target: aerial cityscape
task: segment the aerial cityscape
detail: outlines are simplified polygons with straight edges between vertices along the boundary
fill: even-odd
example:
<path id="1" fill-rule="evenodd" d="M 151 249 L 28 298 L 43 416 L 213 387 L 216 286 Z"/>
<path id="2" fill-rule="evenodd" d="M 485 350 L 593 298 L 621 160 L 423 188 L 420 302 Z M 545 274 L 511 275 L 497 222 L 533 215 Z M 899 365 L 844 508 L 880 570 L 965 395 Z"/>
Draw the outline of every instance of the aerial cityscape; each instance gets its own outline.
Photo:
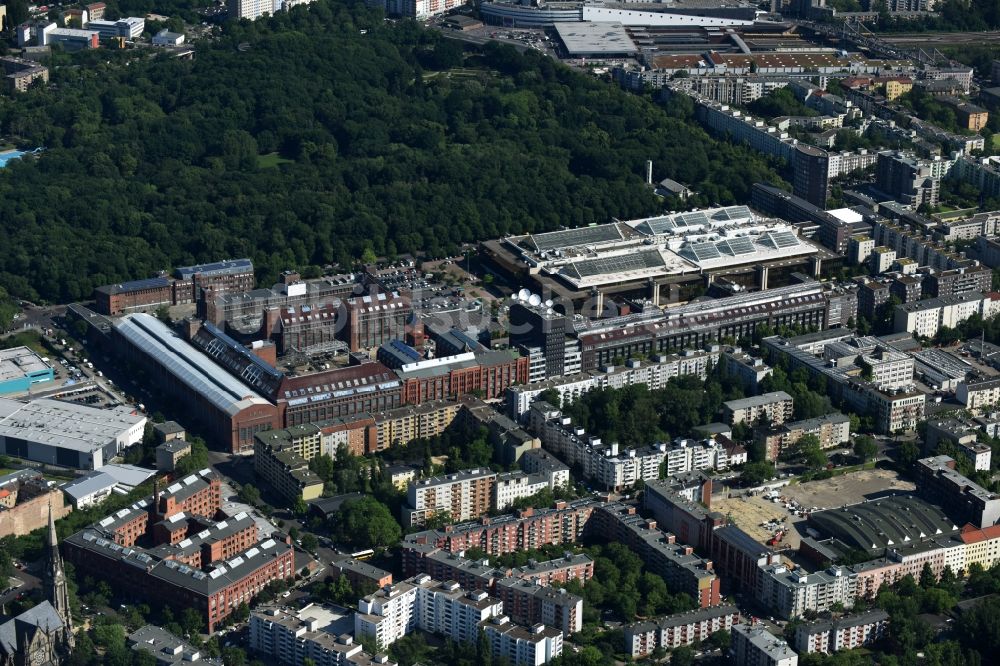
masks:
<path id="1" fill-rule="evenodd" d="M 0 0 L 0 560 L 0 666 L 623 666 L 634 663 L 719 666 L 977 666 L 1000 663 L 1000 140 L 1000 7 L 995 0 L 116 0 L 99 2 Z"/>

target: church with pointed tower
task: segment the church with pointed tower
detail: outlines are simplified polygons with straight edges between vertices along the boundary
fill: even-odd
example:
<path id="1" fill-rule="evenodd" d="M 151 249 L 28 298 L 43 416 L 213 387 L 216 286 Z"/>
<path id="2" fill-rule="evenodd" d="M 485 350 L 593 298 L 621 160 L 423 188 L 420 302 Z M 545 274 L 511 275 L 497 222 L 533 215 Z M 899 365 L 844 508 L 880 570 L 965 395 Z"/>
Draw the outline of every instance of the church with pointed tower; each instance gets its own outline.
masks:
<path id="1" fill-rule="evenodd" d="M 49 512 L 47 554 L 43 579 L 45 600 L 34 607 L 15 617 L 0 617 L 0 666 L 57 666 L 70 654 L 74 646 L 68 590 L 63 562 L 58 546 L 58 541 L 51 506 Z"/>

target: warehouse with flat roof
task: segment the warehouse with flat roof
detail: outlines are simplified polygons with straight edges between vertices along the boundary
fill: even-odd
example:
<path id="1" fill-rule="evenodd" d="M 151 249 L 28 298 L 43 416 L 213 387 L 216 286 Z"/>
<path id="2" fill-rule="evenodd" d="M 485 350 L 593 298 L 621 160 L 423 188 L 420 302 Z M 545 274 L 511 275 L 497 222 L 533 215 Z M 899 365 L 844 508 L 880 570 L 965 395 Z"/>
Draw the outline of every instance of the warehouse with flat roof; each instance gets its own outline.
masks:
<path id="1" fill-rule="evenodd" d="M 22 346 L 9 349 L 0 350 L 0 394 L 28 391 L 32 385 L 41 382 L 54 380 L 54 372 L 52 367 L 36 353 L 27 347 Z"/>
<path id="2" fill-rule="evenodd" d="M 84 469 L 99 469 L 127 447 L 142 440 L 147 418 L 129 408 L 102 409 L 51 399 L 39 399 L 26 402 L 0 398 L 0 453 L 45 464 Z"/>
<path id="3" fill-rule="evenodd" d="M 604 23 L 579 22 L 575 23 L 555 23 L 555 29 L 569 57 L 628 57 L 636 54 L 639 50 L 621 23 L 613 22 Z"/>

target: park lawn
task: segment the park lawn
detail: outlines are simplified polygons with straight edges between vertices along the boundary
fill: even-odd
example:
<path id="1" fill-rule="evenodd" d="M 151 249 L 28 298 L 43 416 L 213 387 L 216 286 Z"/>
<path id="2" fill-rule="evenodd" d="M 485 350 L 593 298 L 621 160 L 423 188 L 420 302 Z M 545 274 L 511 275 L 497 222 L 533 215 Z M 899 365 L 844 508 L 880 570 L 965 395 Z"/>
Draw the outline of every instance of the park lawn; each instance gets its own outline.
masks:
<path id="1" fill-rule="evenodd" d="M 281 157 L 277 152 L 274 152 L 262 155 L 258 155 L 258 168 L 275 168 L 282 164 L 293 163 L 293 160 Z"/>

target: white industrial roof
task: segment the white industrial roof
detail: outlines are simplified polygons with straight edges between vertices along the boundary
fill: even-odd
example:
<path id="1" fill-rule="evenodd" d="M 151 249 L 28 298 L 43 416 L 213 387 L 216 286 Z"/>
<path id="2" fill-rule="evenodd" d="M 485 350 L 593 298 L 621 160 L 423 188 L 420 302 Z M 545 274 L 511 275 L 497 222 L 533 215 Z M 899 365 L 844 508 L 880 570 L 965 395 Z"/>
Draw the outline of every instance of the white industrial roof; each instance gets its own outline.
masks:
<path id="1" fill-rule="evenodd" d="M 555 28 L 569 55 L 612 55 L 637 53 L 638 49 L 621 23 L 609 22 L 574 22 L 564 23 L 556 22 Z"/>
<path id="2" fill-rule="evenodd" d="M 93 452 L 111 443 L 145 420 L 144 416 L 121 409 L 106 410 L 52 399 L 38 399 L 26 402 L 0 398 L 0 436 L 17 438 L 52 446 L 86 452 Z"/>
<path id="3" fill-rule="evenodd" d="M 38 354 L 26 347 L 22 346 L 0 351 L 0 381 L 20 378 L 32 373 L 42 372 L 51 367 L 43 361 Z"/>
<path id="4" fill-rule="evenodd" d="M 174 331 L 154 317 L 146 314 L 132 314 L 121 319 L 115 324 L 119 333 L 135 346 L 164 366 L 179 380 L 231 417 L 252 404 L 270 404 L 267 400 L 234 377 L 205 354 L 180 338 Z"/>

